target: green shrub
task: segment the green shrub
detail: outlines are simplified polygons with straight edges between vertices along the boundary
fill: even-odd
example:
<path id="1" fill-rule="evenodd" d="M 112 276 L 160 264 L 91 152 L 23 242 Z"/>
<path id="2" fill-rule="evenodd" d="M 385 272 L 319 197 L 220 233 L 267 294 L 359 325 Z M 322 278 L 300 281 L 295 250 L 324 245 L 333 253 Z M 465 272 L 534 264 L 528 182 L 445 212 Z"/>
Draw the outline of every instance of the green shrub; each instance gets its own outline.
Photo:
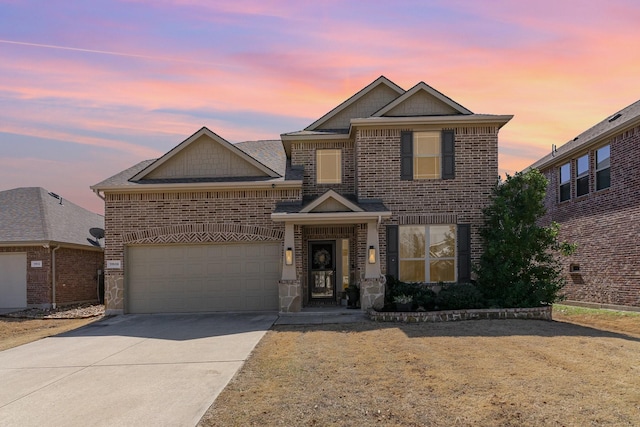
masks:
<path id="1" fill-rule="evenodd" d="M 476 268 L 478 289 L 496 306 L 505 307 L 533 307 L 554 303 L 562 298 L 561 291 L 565 283 L 558 254 L 566 255 L 575 250 L 575 246 L 558 240 L 559 225 L 553 222 L 547 226 L 542 226 L 540 220 L 545 214 L 544 202 L 548 181 L 536 168 L 523 173 L 517 173 L 513 176 L 507 176 L 506 181 L 495 186 L 491 199 L 491 204 L 484 211 L 484 224 L 479 230 L 483 245 L 483 253 Z"/>
<path id="2" fill-rule="evenodd" d="M 418 308 L 421 307 L 426 310 L 432 310 L 435 305 L 435 294 L 428 286 L 417 283 L 409 283 L 398 281 L 392 276 L 387 276 L 385 299 L 385 304 L 393 304 L 399 296 L 409 296 L 413 298 L 414 308 Z"/>
<path id="3" fill-rule="evenodd" d="M 426 310 L 434 310 L 436 303 L 436 293 L 428 287 L 424 286 L 419 286 L 414 297 L 414 301 L 417 306 L 422 308 Z"/>
<path id="4" fill-rule="evenodd" d="M 435 304 L 439 310 L 477 309 L 486 307 L 487 303 L 482 294 L 473 284 L 448 284 L 443 286 L 439 293 L 436 295 Z"/>

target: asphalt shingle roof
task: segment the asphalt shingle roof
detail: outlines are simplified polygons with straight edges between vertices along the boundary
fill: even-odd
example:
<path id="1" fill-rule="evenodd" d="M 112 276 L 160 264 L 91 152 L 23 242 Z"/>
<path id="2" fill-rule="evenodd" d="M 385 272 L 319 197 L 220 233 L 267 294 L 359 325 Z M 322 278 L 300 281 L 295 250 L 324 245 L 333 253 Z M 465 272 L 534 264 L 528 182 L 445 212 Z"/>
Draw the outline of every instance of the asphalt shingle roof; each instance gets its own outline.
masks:
<path id="1" fill-rule="evenodd" d="M 547 155 L 530 166 L 530 168 L 543 168 L 553 163 L 555 159 L 563 155 L 571 153 L 579 150 L 583 147 L 588 145 L 599 137 L 616 128 L 624 128 L 626 123 L 640 117 L 640 99 L 632 104 L 617 112 L 598 123 L 580 134 L 572 140 L 557 148 L 556 152 Z"/>
<path id="2" fill-rule="evenodd" d="M 291 170 L 290 165 L 287 165 L 287 159 L 281 140 L 262 140 L 260 141 L 250 141 L 237 143 L 235 146 L 275 172 L 282 176 L 281 178 L 259 177 L 227 178 L 207 178 L 185 179 L 159 180 L 143 180 L 136 182 L 129 181 L 130 179 L 149 166 L 158 159 L 151 159 L 143 161 L 91 187 L 93 188 L 100 188 L 117 186 L 120 187 L 134 187 L 146 184 L 169 183 L 208 182 L 225 182 L 250 181 L 267 181 L 272 180 L 277 181 L 297 179 L 302 174 Z"/>
<path id="3" fill-rule="evenodd" d="M 89 211 L 63 198 L 57 198 L 41 187 L 23 187 L 4 191 L 0 191 L 0 243 L 55 242 L 77 244 L 87 246 L 92 246 L 88 239 L 94 239 L 89 232 L 89 228 L 104 228 L 104 216 Z"/>
<path id="4" fill-rule="evenodd" d="M 366 199 L 358 200 L 355 195 L 341 195 L 359 207 L 366 212 L 385 212 L 389 211 L 382 201 L 377 199 Z M 306 206 L 315 200 L 320 196 L 305 196 L 302 201 L 296 202 L 287 201 L 285 202 L 278 202 L 275 207 L 274 213 L 298 213 Z"/>

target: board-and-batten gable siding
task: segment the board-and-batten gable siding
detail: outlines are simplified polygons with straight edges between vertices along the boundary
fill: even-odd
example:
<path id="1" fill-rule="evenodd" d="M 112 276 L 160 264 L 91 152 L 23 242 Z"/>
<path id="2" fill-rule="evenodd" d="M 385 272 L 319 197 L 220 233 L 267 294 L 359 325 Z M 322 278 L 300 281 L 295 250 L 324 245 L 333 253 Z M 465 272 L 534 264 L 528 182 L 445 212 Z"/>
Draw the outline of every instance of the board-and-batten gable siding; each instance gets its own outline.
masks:
<path id="1" fill-rule="evenodd" d="M 213 140 L 208 135 L 203 135 L 179 152 L 145 176 L 145 179 L 201 178 L 252 177 L 265 177 L 267 174 L 248 162 L 237 154 Z"/>

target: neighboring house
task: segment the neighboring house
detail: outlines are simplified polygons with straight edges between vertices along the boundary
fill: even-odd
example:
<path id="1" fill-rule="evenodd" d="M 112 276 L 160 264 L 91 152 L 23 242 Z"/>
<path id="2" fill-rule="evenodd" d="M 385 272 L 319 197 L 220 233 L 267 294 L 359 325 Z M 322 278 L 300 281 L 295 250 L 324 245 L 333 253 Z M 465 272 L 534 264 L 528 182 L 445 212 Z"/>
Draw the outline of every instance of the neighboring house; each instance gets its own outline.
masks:
<path id="1" fill-rule="evenodd" d="M 478 229 L 482 222 L 482 211 L 498 178 L 498 132 L 513 116 L 476 114 L 422 82 L 406 91 L 382 76 L 304 129 L 281 135 L 281 140 L 232 144 L 204 127 L 157 160 L 144 161 L 92 187 L 105 201 L 106 223 L 106 302 L 108 312 L 168 312 L 262 310 L 298 311 L 309 305 L 339 303 L 341 291 L 349 284 L 360 285 L 362 309 L 383 305 L 385 273 L 409 282 L 463 282 L 471 279 L 471 263 L 481 256 Z"/>
<path id="2" fill-rule="evenodd" d="M 640 100 L 592 127 L 530 166 L 541 170 L 550 181 L 545 202 L 547 213 L 543 222 L 557 221 L 560 225 L 560 239 L 577 244 L 577 251 L 566 260 L 564 270 L 567 279 L 566 296 L 569 301 L 595 304 L 605 306 L 640 306 L 640 252 L 637 242 L 640 235 L 640 128 Z"/>
<path id="3" fill-rule="evenodd" d="M 103 269 L 103 251 L 97 239 L 90 234 L 90 228 L 104 229 L 104 217 L 88 211 L 42 188 L 30 187 L 0 191 L 0 308 L 16 308 L 35 307 L 46 308 L 60 304 L 98 301 L 98 270 Z"/>

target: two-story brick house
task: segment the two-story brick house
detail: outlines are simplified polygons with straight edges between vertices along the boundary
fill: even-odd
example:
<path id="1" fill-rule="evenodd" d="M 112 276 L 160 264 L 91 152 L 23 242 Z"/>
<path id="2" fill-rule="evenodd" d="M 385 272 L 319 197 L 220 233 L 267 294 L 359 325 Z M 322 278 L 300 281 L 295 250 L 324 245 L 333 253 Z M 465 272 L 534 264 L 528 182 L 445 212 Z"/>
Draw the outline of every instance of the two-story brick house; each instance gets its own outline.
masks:
<path id="1" fill-rule="evenodd" d="M 640 216 L 640 180 L 637 175 L 640 170 L 640 100 L 613 114 L 555 150 L 529 167 L 541 170 L 549 181 L 545 205 L 548 212 L 542 222 L 549 223 L 554 220 L 560 224 L 560 239 L 577 244 L 577 251 L 565 260 L 564 273 L 568 282 L 564 290 L 569 302 L 608 307 L 626 306 L 640 307 L 640 251 L 636 242 L 640 236 L 640 224 L 637 220 Z"/>
<path id="2" fill-rule="evenodd" d="M 281 135 L 281 140 L 231 144 L 205 127 L 160 158 L 143 162 L 92 187 L 105 201 L 106 225 L 106 303 L 108 312 L 164 312 L 262 310 L 299 311 L 303 306 L 338 303 L 342 289 L 351 283 L 360 285 L 362 309 L 383 304 L 385 273 L 410 282 L 463 282 L 471 279 L 471 263 L 480 257 L 479 229 L 484 208 L 498 175 L 497 154 L 499 129 L 513 116 L 475 114 L 422 82 L 406 91 L 382 76 L 304 129 Z"/>

